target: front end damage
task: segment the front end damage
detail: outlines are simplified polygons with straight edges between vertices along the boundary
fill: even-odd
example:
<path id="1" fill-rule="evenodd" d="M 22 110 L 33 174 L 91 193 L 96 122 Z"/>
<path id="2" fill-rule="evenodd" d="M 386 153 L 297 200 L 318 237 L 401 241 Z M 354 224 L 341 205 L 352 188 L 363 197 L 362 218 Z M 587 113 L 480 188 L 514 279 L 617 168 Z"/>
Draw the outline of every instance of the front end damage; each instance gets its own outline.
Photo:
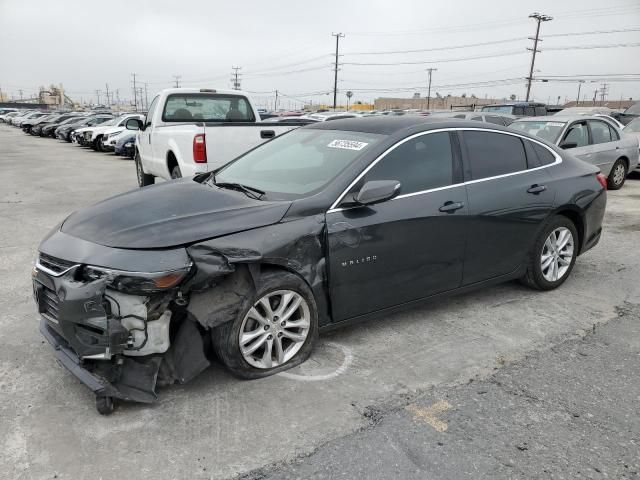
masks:
<path id="1" fill-rule="evenodd" d="M 156 388 L 163 385 L 188 382 L 210 365 L 208 357 L 212 333 L 220 326 L 237 318 L 246 302 L 252 299 L 264 268 L 277 268 L 296 273 L 306 281 L 314 293 L 321 325 L 329 321 L 326 284 L 323 216 L 314 216 L 203 241 L 186 247 L 144 250 L 108 247 L 72 236 L 56 228 L 43 240 L 33 274 L 33 293 L 41 318 L 40 331 L 55 350 L 59 362 L 96 394 L 98 411 L 108 414 L 113 408 L 112 399 L 149 403 L 157 399 Z"/>
<path id="2" fill-rule="evenodd" d="M 113 409 L 113 399 L 150 403 L 157 399 L 156 386 L 175 382 L 184 383 L 194 377 L 208 366 L 201 329 L 186 310 L 186 302 L 178 288 L 171 286 L 163 290 L 147 288 L 134 277 L 125 285 L 127 277 L 113 275 L 113 271 L 95 268 L 55 258 L 41 253 L 33 272 L 33 293 L 41 318 L 40 331 L 55 350 L 59 362 L 95 393 L 101 414 Z M 179 281 L 191 272 L 172 273 Z M 165 273 L 162 282 L 170 277 Z"/>

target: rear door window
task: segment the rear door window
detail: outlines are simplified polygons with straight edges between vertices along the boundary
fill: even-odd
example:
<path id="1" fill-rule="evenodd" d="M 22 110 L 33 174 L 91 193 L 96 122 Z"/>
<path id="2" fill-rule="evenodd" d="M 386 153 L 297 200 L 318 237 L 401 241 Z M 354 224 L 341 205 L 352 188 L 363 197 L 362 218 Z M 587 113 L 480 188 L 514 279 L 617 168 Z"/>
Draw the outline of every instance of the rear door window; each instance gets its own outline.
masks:
<path id="1" fill-rule="evenodd" d="M 538 116 L 546 116 L 547 114 L 547 112 L 546 107 L 542 106 L 538 106 L 536 107 L 535 108 L 535 115 Z"/>
<path id="2" fill-rule="evenodd" d="M 513 114 L 516 115 L 521 115 L 519 116 L 525 115 L 524 108 L 522 107 L 513 107 Z"/>
<path id="3" fill-rule="evenodd" d="M 517 136 L 500 133 L 484 131 L 463 131 L 463 137 L 466 148 L 468 161 L 467 170 L 472 180 L 475 180 L 527 170 L 527 161 L 524 146 L 521 139 Z"/>
<path id="4" fill-rule="evenodd" d="M 575 123 L 570 126 L 565 136 L 563 143 L 576 143 L 578 147 L 583 147 L 589 145 L 589 139 L 587 127 L 586 122 L 578 122 L 580 123 Z"/>
<path id="5" fill-rule="evenodd" d="M 607 124 L 603 121 L 589 120 L 589 125 L 591 132 L 593 144 L 599 144 L 604 143 L 611 142 L 611 133 Z"/>
<path id="6" fill-rule="evenodd" d="M 611 139 L 612 141 L 616 141 L 620 139 L 619 135 L 615 128 L 613 126 L 609 125 L 608 126 L 610 131 Z"/>
<path id="7" fill-rule="evenodd" d="M 400 195 L 451 185 L 453 183 L 454 169 L 453 151 L 449 132 L 440 132 L 420 136 L 405 142 L 390 152 L 375 165 L 365 176 L 365 181 L 382 180 L 398 180 L 401 184 Z"/>

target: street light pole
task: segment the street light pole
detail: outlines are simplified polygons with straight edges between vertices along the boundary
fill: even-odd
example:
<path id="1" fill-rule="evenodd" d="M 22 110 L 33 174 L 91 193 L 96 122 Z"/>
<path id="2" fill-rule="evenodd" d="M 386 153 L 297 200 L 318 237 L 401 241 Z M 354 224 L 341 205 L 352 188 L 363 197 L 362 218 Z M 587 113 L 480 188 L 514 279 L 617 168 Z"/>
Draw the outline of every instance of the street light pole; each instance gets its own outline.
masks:
<path id="1" fill-rule="evenodd" d="M 527 84 L 526 101 L 528 102 L 530 97 L 531 83 L 532 83 L 534 67 L 537 50 L 539 39 L 539 35 L 541 22 L 551 21 L 553 17 L 535 12 L 528 16 L 530 18 L 534 18 L 537 22 L 535 38 L 528 38 L 534 40 L 534 44 L 533 49 L 527 48 L 528 50 L 532 50 L 532 56 L 529 76 L 527 78 L 528 82 Z"/>

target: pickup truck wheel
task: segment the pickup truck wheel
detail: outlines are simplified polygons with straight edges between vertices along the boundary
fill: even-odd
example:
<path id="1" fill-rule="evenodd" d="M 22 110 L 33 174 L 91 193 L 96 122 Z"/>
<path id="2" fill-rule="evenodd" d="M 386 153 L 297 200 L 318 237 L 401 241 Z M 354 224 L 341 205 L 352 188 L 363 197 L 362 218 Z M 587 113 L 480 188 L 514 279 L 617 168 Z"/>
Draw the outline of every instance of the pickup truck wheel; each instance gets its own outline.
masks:
<path id="1" fill-rule="evenodd" d="M 179 166 L 175 165 L 171 171 L 171 178 L 174 179 L 182 178 L 181 170 L 180 170 Z"/>
<path id="2" fill-rule="evenodd" d="M 614 164 L 609 175 L 608 180 L 608 189 L 613 190 L 617 190 L 621 188 L 624 184 L 626 179 L 627 173 L 627 167 L 625 161 L 622 159 L 618 159 Z"/>
<path id="3" fill-rule="evenodd" d="M 154 176 L 145 173 L 142 166 L 140 157 L 138 152 L 136 150 L 135 157 L 135 161 L 137 177 L 139 186 L 142 187 L 154 184 L 155 180 Z"/>
<path id="4" fill-rule="evenodd" d="M 313 294 L 305 282 L 296 275 L 289 272 L 279 271 L 268 271 L 263 274 L 255 294 L 247 296 L 237 317 L 212 330 L 212 343 L 219 358 L 234 375 L 244 379 L 253 379 L 262 378 L 298 365 L 305 361 L 311 354 L 318 336 L 318 318 L 317 309 Z"/>

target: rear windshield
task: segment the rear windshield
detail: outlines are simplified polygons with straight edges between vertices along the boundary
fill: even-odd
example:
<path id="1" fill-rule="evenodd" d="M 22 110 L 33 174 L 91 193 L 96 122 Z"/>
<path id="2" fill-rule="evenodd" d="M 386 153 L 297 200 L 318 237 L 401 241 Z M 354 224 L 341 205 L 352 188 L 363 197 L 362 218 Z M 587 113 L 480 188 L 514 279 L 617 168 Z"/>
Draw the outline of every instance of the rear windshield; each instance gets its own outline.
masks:
<path id="1" fill-rule="evenodd" d="M 191 122 L 195 121 L 214 122 L 255 122 L 255 117 L 248 101 L 245 97 L 238 95 L 220 94 L 187 93 L 183 94 L 173 94 L 168 96 L 162 115 L 163 122 Z"/>
<path id="2" fill-rule="evenodd" d="M 635 119 L 637 120 L 634 120 L 624 127 L 623 132 L 630 133 L 628 132 L 633 132 L 640 133 L 640 119 Z"/>
<path id="3" fill-rule="evenodd" d="M 215 174 L 215 183 L 225 182 L 238 183 L 266 191 L 268 199 L 288 200 L 310 195 L 319 191 L 335 178 L 357 158 L 380 142 L 386 136 L 377 134 L 335 130 L 321 130 L 304 128 L 292 131 L 264 144 L 249 152 Z"/>
<path id="4" fill-rule="evenodd" d="M 481 108 L 483 112 L 497 112 L 511 114 L 512 112 L 513 107 L 511 106 L 485 106 Z"/>
<path id="5" fill-rule="evenodd" d="M 565 122 L 549 121 L 516 121 L 510 124 L 510 128 L 528 133 L 553 143 L 555 143 L 566 124 Z"/>

